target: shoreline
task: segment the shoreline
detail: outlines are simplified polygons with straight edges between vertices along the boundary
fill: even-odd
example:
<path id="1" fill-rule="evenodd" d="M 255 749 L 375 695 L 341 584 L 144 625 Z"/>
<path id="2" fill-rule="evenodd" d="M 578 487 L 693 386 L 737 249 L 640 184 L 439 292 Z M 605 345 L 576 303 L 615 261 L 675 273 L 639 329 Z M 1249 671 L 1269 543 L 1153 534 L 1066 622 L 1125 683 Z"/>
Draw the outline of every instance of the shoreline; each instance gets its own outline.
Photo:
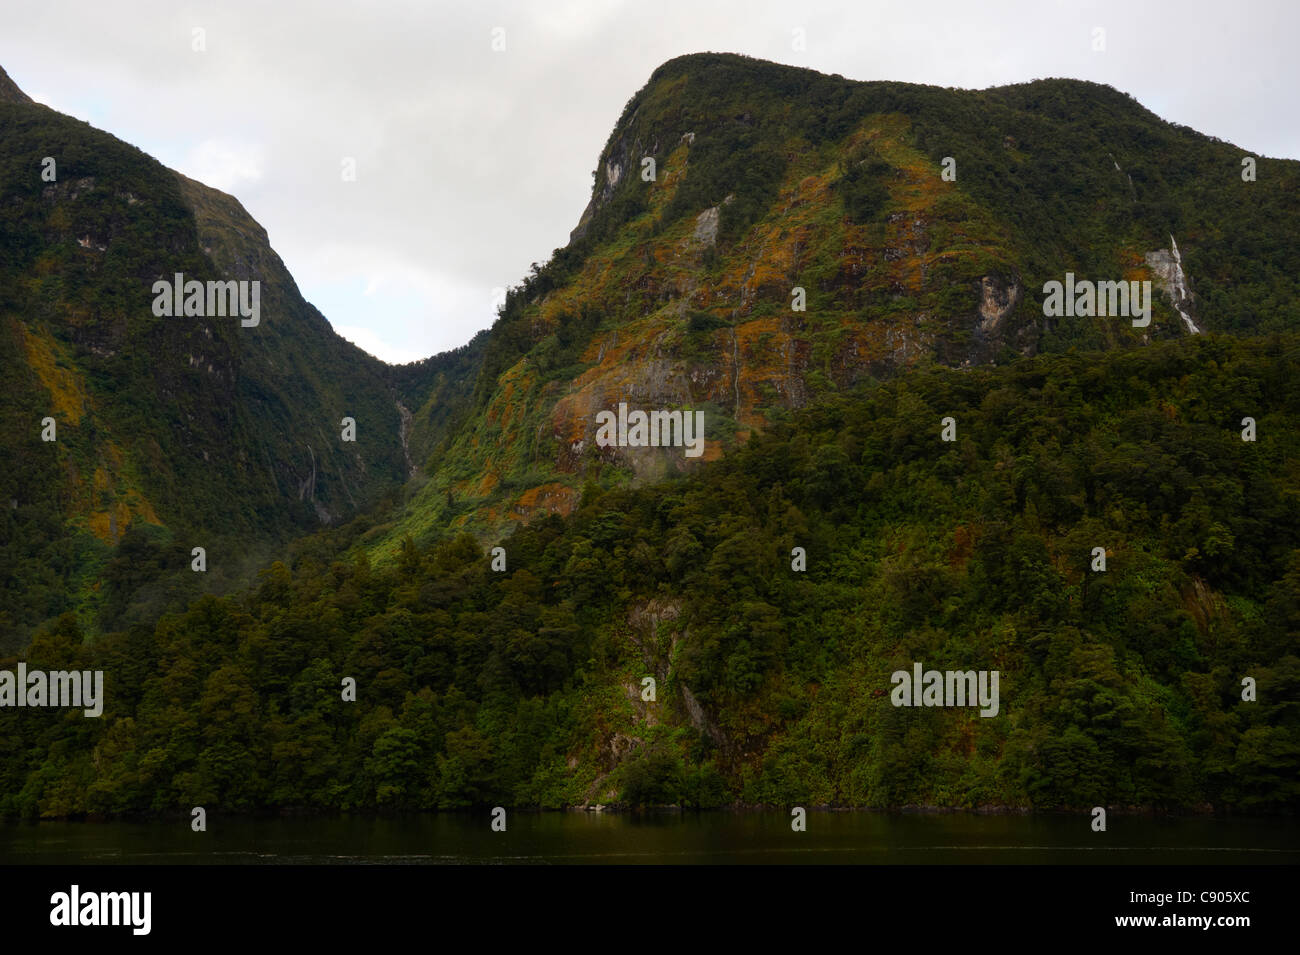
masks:
<path id="1" fill-rule="evenodd" d="M 754 815 L 786 812 L 795 807 L 763 804 L 743 804 L 706 808 L 666 805 L 635 807 L 616 804 L 590 804 L 553 808 L 527 807 L 503 807 L 511 814 L 541 815 L 548 814 L 605 815 L 636 817 L 678 815 Z M 811 813 L 862 814 L 891 816 L 1059 817 L 1088 814 L 1091 808 L 1032 808 L 997 806 L 962 808 L 913 804 L 891 808 L 826 805 L 805 805 L 800 807 Z M 273 809 L 233 812 L 208 811 L 209 818 L 245 821 L 358 818 L 387 819 L 421 816 L 464 816 L 490 812 L 493 807 L 485 806 L 451 809 L 418 809 L 382 810 L 369 808 L 353 810 L 329 810 L 302 808 Z M 1242 813 L 1210 806 L 1174 810 L 1129 806 L 1106 806 L 1107 814 L 1112 816 L 1181 819 L 1285 820 L 1297 818 L 1294 813 Z M 91 814 L 43 818 L 0 817 L 0 827 L 61 823 L 112 824 L 190 821 L 189 811 L 178 811 L 157 813 Z"/>

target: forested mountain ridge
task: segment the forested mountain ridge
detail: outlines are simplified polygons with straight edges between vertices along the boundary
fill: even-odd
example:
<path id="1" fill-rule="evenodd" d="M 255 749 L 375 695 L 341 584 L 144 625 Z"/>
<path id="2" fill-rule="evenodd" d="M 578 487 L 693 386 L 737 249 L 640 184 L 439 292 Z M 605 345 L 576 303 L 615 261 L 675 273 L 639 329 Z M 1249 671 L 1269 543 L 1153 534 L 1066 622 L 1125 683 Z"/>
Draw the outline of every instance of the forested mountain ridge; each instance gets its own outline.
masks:
<path id="1" fill-rule="evenodd" d="M 906 806 L 1294 811 L 1300 796 L 1300 658 L 1300 443 L 1289 423 L 1300 410 L 1300 337 L 1253 342 L 1202 336 L 1125 353 L 1029 358 L 1006 367 L 919 372 L 797 413 L 709 468 L 649 487 L 589 492 L 571 517 L 543 516 L 503 541 L 509 566 L 501 572 L 470 535 L 404 550 L 392 565 L 337 559 L 340 529 L 302 542 L 291 567 L 276 562 L 246 595 L 204 599 L 158 623 L 86 641 L 70 615 L 39 635 L 24 658 L 30 668 L 102 668 L 108 700 L 98 720 L 54 709 L 0 710 L 0 816 L 307 807 L 333 809 L 633 804 Z M 999 671 L 1001 704 L 994 719 L 972 709 L 891 706 L 891 672 L 925 668 Z M 1258 419 L 1258 441 L 1242 441 L 1238 425 L 1246 411 Z M 940 416 L 957 420 L 958 441 L 940 440 Z"/>
<path id="2" fill-rule="evenodd" d="M 714 459 L 777 420 L 866 380 L 933 363 L 959 367 L 1048 351 L 1125 347 L 1202 332 L 1253 334 L 1300 328 L 1300 162 L 1267 159 L 1162 120 L 1116 89 L 1076 80 L 1048 80 L 980 91 L 849 80 L 733 55 L 698 54 L 668 61 L 628 103 L 599 158 L 590 202 L 568 244 L 511 292 L 487 343 L 472 415 L 402 514 L 366 537 L 371 556 L 392 560 L 404 536 L 429 542 L 450 528 L 470 528 L 485 542 L 543 513 L 570 513 L 588 481 L 605 487 L 650 482 Z M 622 402 L 630 408 L 697 409 L 705 413 L 707 445 L 699 462 L 684 458 L 679 449 L 598 447 L 596 416 Z M 1068 273 L 1084 281 L 1151 281 L 1151 323 L 1139 328 L 1123 318 L 1045 317 L 1043 287 Z M 1253 181 L 1242 177 L 1245 158 L 1255 164 Z"/>
<path id="3" fill-rule="evenodd" d="M 234 198 L 168 170 L 130 145 L 27 99 L 4 77 L 0 117 L 0 374 L 0 455 L 3 459 L 0 518 L 0 646 L 17 646 L 39 621 L 75 608 L 91 630 L 127 623 L 206 590 L 219 590 L 247 579 L 295 535 L 349 517 L 401 486 L 410 474 L 394 370 L 342 339 L 302 296 L 260 227 Z M 260 321 L 225 315 L 158 317 L 153 311 L 155 281 L 171 282 L 178 272 L 187 280 L 259 283 Z M 196 545 L 206 549 L 208 570 L 191 572 L 191 552 Z M 344 417 L 357 421 L 355 443 L 342 441 Z"/>
<path id="4" fill-rule="evenodd" d="M 300 538 L 250 588 L 149 615 L 151 584 L 174 604 L 186 593 L 152 574 L 147 550 L 125 537 L 108 574 L 120 602 L 101 633 L 69 613 L 44 623 L 20 658 L 28 667 L 102 669 L 108 690 L 101 718 L 53 709 L 0 709 L 0 815 L 50 817 L 138 812 L 576 805 L 598 803 L 1176 809 L 1293 812 L 1299 798 L 1300 501 L 1297 162 L 1259 159 L 1255 182 L 1242 179 L 1241 149 L 1162 122 L 1118 91 L 1054 80 L 978 92 L 855 82 L 738 57 L 703 55 L 668 62 L 630 102 L 602 155 L 590 204 L 569 244 L 510 293 L 496 325 L 462 349 L 382 373 L 374 414 L 393 413 L 392 467 L 405 480 L 402 500 Z M 147 248 L 174 248 L 216 272 L 276 268 L 242 209 L 175 178 L 154 180 Z M 707 449 L 599 447 L 595 416 L 617 405 L 705 412 Z M 1153 281 L 1153 321 L 1044 315 L 1043 285 L 1073 271 L 1080 279 Z M 893 706 L 890 675 L 915 667 L 1000 673 L 998 711 Z M 24 337 L 42 300 L 71 301 L 19 242 L 4 261 L 8 327 Z M 51 345 L 12 377 L 41 400 L 78 398 Z M 60 573 L 67 539 L 53 523 L 26 565 Z M 6 512 L 5 542 L 41 541 L 32 510 Z M 63 472 L 23 458 L 34 496 Z M 43 216 L 31 213 L 12 234 L 39 236 Z M 214 339 L 242 357 L 238 324 Z M 50 275 L 78 260 L 65 241 Z M 1161 291 L 1176 262 L 1185 285 Z"/>

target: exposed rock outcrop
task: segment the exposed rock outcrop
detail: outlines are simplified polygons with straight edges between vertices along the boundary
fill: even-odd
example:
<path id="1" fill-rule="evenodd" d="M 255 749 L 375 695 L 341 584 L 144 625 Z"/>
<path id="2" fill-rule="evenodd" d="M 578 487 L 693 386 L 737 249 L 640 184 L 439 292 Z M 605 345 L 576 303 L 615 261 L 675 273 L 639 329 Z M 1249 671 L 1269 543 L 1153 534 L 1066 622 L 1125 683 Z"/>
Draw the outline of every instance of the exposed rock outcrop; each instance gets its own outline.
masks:
<path id="1" fill-rule="evenodd" d="M 1158 278 L 1160 285 L 1181 317 L 1188 332 L 1195 335 L 1201 331 L 1195 321 L 1195 300 L 1189 286 L 1189 282 L 1183 267 L 1180 253 L 1172 233 L 1170 237 L 1171 244 L 1168 250 L 1162 249 L 1145 253 L 1145 261 Z"/>

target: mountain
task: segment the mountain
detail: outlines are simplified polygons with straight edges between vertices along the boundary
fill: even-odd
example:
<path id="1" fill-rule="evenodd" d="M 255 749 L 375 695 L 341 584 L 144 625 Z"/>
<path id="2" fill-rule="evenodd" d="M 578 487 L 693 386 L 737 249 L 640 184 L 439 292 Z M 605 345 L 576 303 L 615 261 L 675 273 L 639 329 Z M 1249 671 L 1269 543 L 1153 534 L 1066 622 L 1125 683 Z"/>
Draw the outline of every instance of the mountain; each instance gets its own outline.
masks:
<path id="1" fill-rule="evenodd" d="M 488 341 L 471 413 L 404 512 L 366 538 L 371 556 L 392 560 L 405 536 L 427 542 L 450 530 L 471 529 L 485 542 L 545 513 L 570 514 L 587 485 L 645 484 L 710 462 L 791 413 L 866 382 L 931 364 L 966 368 L 1044 352 L 1125 347 L 1201 333 L 1258 334 L 1300 326 L 1300 163 L 1257 157 L 1254 181 L 1242 178 L 1245 150 L 1163 121 L 1121 92 L 1085 81 L 1049 80 L 979 91 L 849 80 L 733 55 L 700 54 L 670 60 L 630 99 L 598 160 L 591 199 L 567 245 L 511 292 Z M 622 403 L 633 409 L 698 409 L 705 413 L 707 444 L 700 459 L 685 458 L 679 449 L 598 447 L 597 415 Z M 1066 281 L 1066 272 L 1090 281 L 1151 281 L 1154 300 L 1150 323 L 1044 316 L 1044 283 Z M 806 310 L 795 311 L 794 288 L 803 288 Z"/>
<path id="2" fill-rule="evenodd" d="M 0 103 L 21 104 L 29 104 L 33 102 L 11 79 L 5 71 L 0 66 Z"/>
<path id="3" fill-rule="evenodd" d="M 35 621 L 20 660 L 32 668 L 103 670 L 112 682 L 101 717 L 0 707 L 0 816 L 59 817 L 98 813 L 592 805 L 764 805 L 1293 812 L 1300 801 L 1300 470 L 1297 162 L 1259 158 L 1251 182 L 1242 150 L 1166 123 L 1111 88 L 1060 79 L 976 92 L 849 80 L 712 53 L 669 61 L 629 103 L 601 155 L 591 199 L 567 245 L 510 292 L 496 324 L 461 349 L 395 369 L 377 365 L 329 336 L 235 200 L 183 180 L 111 138 L 35 105 L 2 105 L 4 416 L 6 493 L 17 498 L 1 525 L 9 622 Z M 145 308 L 151 281 L 182 268 L 199 276 L 266 277 L 263 322 L 158 320 Z M 704 448 L 609 446 L 597 441 L 602 416 L 618 408 L 704 413 Z M 1048 314 L 1046 283 L 1152 281 L 1152 321 Z M 197 594 L 183 569 L 192 539 L 221 519 L 258 579 L 234 592 Z M 897 693 L 916 670 L 999 678 L 999 696 L 978 707 Z M 33 177 L 52 141 L 75 173 L 48 192 Z M 359 408 L 357 453 L 331 442 L 339 417 Z M 99 561 L 104 592 L 71 592 Z M 59 421 L 57 449 L 38 440 L 43 415 Z"/>
<path id="4" fill-rule="evenodd" d="M 202 598 L 158 623 L 86 639 L 71 614 L 42 629 L 23 658 L 30 670 L 101 669 L 111 681 L 100 719 L 52 708 L 0 709 L 0 816 L 52 817 L 139 812 L 185 817 L 198 804 L 213 812 L 601 805 L 931 806 L 1077 810 L 1082 832 L 1092 807 L 1293 813 L 1300 798 L 1300 658 L 1300 436 L 1289 424 L 1300 411 L 1300 336 L 1260 340 L 1204 335 L 1130 351 L 1030 357 L 1003 367 L 922 370 L 797 412 L 717 462 L 686 476 L 635 489 L 589 490 L 571 516 L 542 515 L 504 540 L 504 570 L 468 535 L 402 551 L 390 566 L 344 558 L 312 538 L 292 566 L 275 562 L 248 593 Z M 893 706 L 893 675 L 923 670 L 999 673 L 998 709 Z M 1243 443 L 1237 426 L 1247 411 L 1257 417 L 1259 440 Z M 940 415 L 956 418 L 957 441 L 939 439 Z"/>
<path id="5" fill-rule="evenodd" d="M 36 623 L 72 608 L 102 628 L 128 623 L 195 595 L 246 579 L 294 535 L 348 518 L 400 486 L 410 475 L 406 418 L 393 370 L 341 338 L 301 294 L 261 228 L 235 198 L 173 172 L 129 144 L 31 101 L 0 74 L 0 381 L 0 451 L 6 462 L 0 482 L 0 645 L 17 645 Z M 260 319 L 255 326 L 238 316 L 158 317 L 153 286 L 180 273 L 188 280 L 260 282 Z M 206 548 L 207 571 L 191 571 L 192 548 Z M 355 443 L 342 441 L 344 417 L 356 421 Z M 53 441 L 42 440 L 47 417 L 54 420 Z"/>

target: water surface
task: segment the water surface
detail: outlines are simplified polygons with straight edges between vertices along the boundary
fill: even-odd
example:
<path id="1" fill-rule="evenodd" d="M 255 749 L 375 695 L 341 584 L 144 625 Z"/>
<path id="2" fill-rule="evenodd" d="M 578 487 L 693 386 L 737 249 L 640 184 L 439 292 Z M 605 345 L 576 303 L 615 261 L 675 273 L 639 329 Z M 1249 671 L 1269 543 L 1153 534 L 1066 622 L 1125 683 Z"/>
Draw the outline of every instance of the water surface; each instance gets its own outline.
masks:
<path id="1" fill-rule="evenodd" d="M 809 812 L 805 832 L 792 832 L 788 814 L 777 812 L 732 812 L 624 814 L 573 812 L 509 813 L 506 833 L 491 832 L 488 812 L 369 816 L 242 818 L 209 817 L 207 833 L 191 832 L 188 819 L 137 822 L 53 822 L 0 824 L 0 864 L 347 864 L 351 863 L 682 864 L 1294 864 L 1300 861 L 1300 825 L 1293 819 L 1168 818 L 1110 815 L 1107 833 L 1092 833 L 1089 815 L 906 814 L 865 812 Z"/>

